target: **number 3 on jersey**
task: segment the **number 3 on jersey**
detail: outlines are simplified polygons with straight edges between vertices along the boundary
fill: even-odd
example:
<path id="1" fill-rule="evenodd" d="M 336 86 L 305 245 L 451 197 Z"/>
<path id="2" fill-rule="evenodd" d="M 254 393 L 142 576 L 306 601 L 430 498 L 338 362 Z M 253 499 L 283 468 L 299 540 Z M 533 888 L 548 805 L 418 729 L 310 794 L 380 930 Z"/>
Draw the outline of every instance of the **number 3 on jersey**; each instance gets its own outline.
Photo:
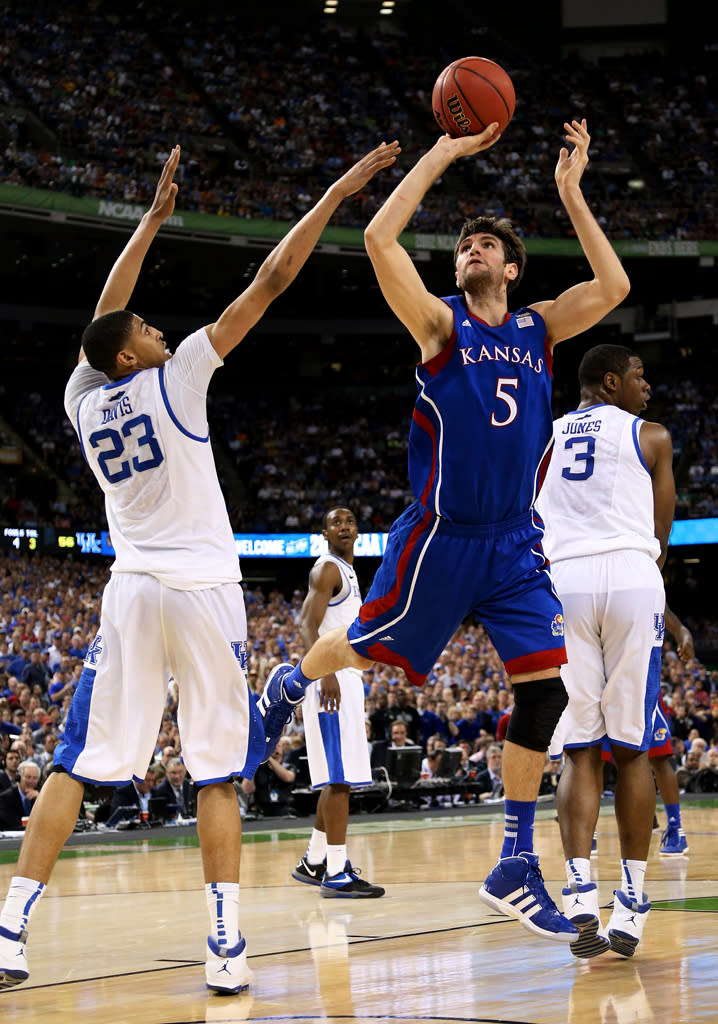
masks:
<path id="1" fill-rule="evenodd" d="M 564 450 L 572 449 L 582 446 L 573 452 L 573 467 L 564 467 L 561 476 L 568 480 L 579 481 L 588 479 L 594 472 L 595 437 L 590 436 L 576 436 L 568 439 L 565 443 Z M 584 463 L 583 467 L 579 469 L 580 463 Z"/>
<path id="2" fill-rule="evenodd" d="M 95 431 L 88 438 L 93 449 L 99 448 L 98 461 L 101 471 L 109 483 L 113 484 L 129 478 L 133 471 L 143 472 L 161 464 L 164 458 L 155 435 L 151 419 L 147 414 L 141 414 L 123 424 L 121 430 L 106 428 Z M 145 446 L 149 449 L 147 458 L 142 459 L 137 455 L 124 459 L 126 443 L 132 438 L 139 447 Z"/>

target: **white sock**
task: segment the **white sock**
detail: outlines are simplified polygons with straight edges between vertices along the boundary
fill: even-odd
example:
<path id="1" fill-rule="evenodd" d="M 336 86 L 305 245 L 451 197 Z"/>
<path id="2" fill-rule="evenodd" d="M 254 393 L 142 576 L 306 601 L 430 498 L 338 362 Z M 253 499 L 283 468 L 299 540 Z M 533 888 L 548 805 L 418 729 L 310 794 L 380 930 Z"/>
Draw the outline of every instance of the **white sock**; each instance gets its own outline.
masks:
<path id="1" fill-rule="evenodd" d="M 574 884 L 585 884 L 591 882 L 591 865 L 589 859 L 581 858 L 571 858 L 566 861 L 566 874 L 569 888 Z"/>
<path id="2" fill-rule="evenodd" d="M 327 875 L 331 876 L 341 873 L 344 869 L 347 858 L 347 851 L 346 844 L 340 845 L 327 845 Z"/>
<path id="3" fill-rule="evenodd" d="M 639 903 L 643 903 L 643 892 L 644 882 L 647 866 L 647 861 L 642 861 L 621 859 L 622 877 L 621 890 L 633 900 Z"/>
<path id="4" fill-rule="evenodd" d="M 210 933 L 218 945 L 231 948 L 237 944 L 239 935 L 239 883 L 214 882 L 205 884 L 205 891 L 210 920 Z"/>
<path id="5" fill-rule="evenodd" d="M 11 880 L 6 899 L 0 917 L 0 925 L 13 933 L 25 930 L 37 903 L 45 889 L 45 885 L 35 880 L 20 876 L 14 876 Z"/>
<path id="6" fill-rule="evenodd" d="M 327 855 L 327 844 L 326 833 L 313 828 L 305 856 L 307 860 L 310 864 L 321 864 Z"/>

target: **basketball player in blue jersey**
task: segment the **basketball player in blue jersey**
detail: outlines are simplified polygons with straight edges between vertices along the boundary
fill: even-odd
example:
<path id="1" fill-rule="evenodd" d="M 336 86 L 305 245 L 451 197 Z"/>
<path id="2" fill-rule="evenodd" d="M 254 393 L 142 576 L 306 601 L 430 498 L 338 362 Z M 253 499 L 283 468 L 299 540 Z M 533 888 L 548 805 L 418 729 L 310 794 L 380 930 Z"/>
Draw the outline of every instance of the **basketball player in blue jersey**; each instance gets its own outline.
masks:
<path id="1" fill-rule="evenodd" d="M 651 906 L 643 890 L 654 817 L 656 789 L 647 753 L 653 742 L 656 709 L 660 691 L 661 652 L 665 634 L 665 593 L 661 574 L 674 512 L 673 448 L 670 433 L 661 425 L 640 419 L 651 392 L 639 356 L 626 347 L 606 344 L 590 348 L 579 364 L 580 406 L 554 423 L 555 445 L 537 507 L 546 523 L 544 543 L 558 593 L 564 605 L 568 664 L 561 669 L 569 699 L 550 744 L 551 757 L 566 756 L 557 791 L 558 816 L 566 864 L 567 886 L 563 890 L 564 914 L 579 927 L 580 936 L 569 948 L 581 960 L 611 950 L 627 958 L 633 955 L 641 938 Z M 591 878 L 590 855 L 603 785 L 602 743 L 607 737 L 617 774 L 615 800 L 622 873 L 605 933 L 601 925 L 598 888 Z"/>
<path id="2" fill-rule="evenodd" d="M 246 619 L 236 549 L 209 442 L 205 396 L 212 374 L 298 274 L 338 205 L 396 159 L 398 145 L 384 143 L 350 168 L 288 233 L 264 261 L 254 279 L 215 322 L 194 332 L 171 354 L 160 331 L 126 309 L 146 254 L 161 224 L 173 213 L 177 186 L 173 180 L 181 153 L 175 146 L 162 171 L 154 201 L 111 270 L 91 323 L 83 334 L 81 355 L 65 391 L 65 406 L 87 461 L 105 495 L 107 515 L 116 557 L 103 597 L 101 625 L 87 656 L 51 773 L 34 808 L 0 918 L 0 987 L 16 986 L 29 976 L 25 947 L 29 920 L 45 888 L 58 855 L 77 820 L 85 782 L 116 786 L 143 778 L 153 754 L 171 675 L 179 681 L 179 718 L 185 764 L 199 789 L 197 819 L 210 923 L 205 972 L 207 987 L 223 994 L 247 988 L 251 975 L 238 922 L 241 822 L 232 776 L 252 777 L 264 755 L 267 731 L 246 682 Z"/>
<path id="3" fill-rule="evenodd" d="M 558 670 L 565 660 L 562 613 L 541 548 L 542 533 L 532 510 L 551 440 L 551 371 L 554 345 L 594 326 L 628 294 L 630 281 L 584 199 L 579 183 L 588 161 L 589 137 L 585 120 L 564 124 L 568 146 L 561 149 L 554 174 L 559 194 L 594 275 L 551 300 L 537 301 L 510 314 L 506 296 L 520 281 L 526 261 L 525 247 L 508 222 L 485 216 L 463 226 L 455 251 L 456 295 L 442 299 L 429 293 L 399 238 L 431 185 L 459 158 L 476 155 L 499 140 L 495 123 L 478 136 L 439 139 L 397 186 L 364 232 L 366 245 L 385 299 L 419 345 L 421 360 L 416 372 L 418 392 L 409 438 L 409 474 L 415 501 L 390 529 L 385 555 L 359 614 L 348 630 L 338 629 L 321 637 L 296 669 L 278 665 L 266 682 L 264 699 L 279 716 L 282 703 L 287 716 L 308 683 L 349 665 L 366 669 L 374 660 L 402 667 L 412 684 L 420 685 L 460 624 L 472 612 L 482 620 L 512 679 L 515 702 L 504 751 L 505 833 L 499 860 L 480 890 L 480 896 L 496 910 L 520 920 L 531 932 L 563 942 L 575 940 L 578 931 L 558 911 L 545 888 L 533 848 L 535 808 L 548 744 L 568 698 Z M 325 700 L 334 707 L 339 698 L 324 691 Z"/>
<path id="4" fill-rule="evenodd" d="M 372 780 L 365 725 L 363 680 L 361 671 L 346 667 L 326 681 L 325 688 L 334 687 L 342 696 L 338 714 L 333 714 L 320 707 L 321 686 L 318 681 L 308 686 L 302 707 L 310 775 L 313 789 L 321 789 L 314 827 L 307 850 L 292 873 L 295 880 L 318 886 L 321 896 L 331 898 L 379 898 L 386 890 L 363 880 L 348 858 L 346 845 L 350 788 L 367 786 Z M 315 562 L 309 577 L 309 589 L 300 614 L 300 632 L 308 650 L 323 633 L 338 626 L 347 627 L 355 618 L 361 605 L 361 595 L 353 566 L 354 548 L 358 533 L 355 514 L 346 507 L 334 507 L 324 515 L 323 534 L 329 550 Z"/>

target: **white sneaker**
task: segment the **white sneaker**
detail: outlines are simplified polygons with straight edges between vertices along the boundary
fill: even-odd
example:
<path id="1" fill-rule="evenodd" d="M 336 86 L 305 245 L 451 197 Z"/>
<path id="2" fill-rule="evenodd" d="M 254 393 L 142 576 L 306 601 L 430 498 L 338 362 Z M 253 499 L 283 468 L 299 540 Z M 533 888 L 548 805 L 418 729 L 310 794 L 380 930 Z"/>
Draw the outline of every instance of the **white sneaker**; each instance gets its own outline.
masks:
<path id="1" fill-rule="evenodd" d="M 598 898 L 598 889 L 595 883 L 574 884 L 562 889 L 563 914 L 579 931 L 579 937 L 569 947 L 573 955 L 581 959 L 588 959 L 599 955 L 611 948 L 610 940 L 601 929 L 600 912 Z"/>
<path id="2" fill-rule="evenodd" d="M 633 900 L 621 890 L 616 890 L 612 914 L 610 918 L 606 929 L 612 950 L 626 957 L 632 957 L 642 935 L 651 905 L 644 892 L 642 904 Z"/>
<path id="3" fill-rule="evenodd" d="M 27 936 L 27 931 L 12 932 L 6 928 L 0 926 L 0 989 L 10 988 L 27 980 L 29 973 L 25 947 Z"/>
<path id="4" fill-rule="evenodd" d="M 246 942 L 242 937 L 235 947 L 219 946 L 212 936 L 208 936 L 208 947 L 206 963 L 206 983 L 208 988 L 221 994 L 235 994 L 248 988 L 253 976 L 252 972 L 247 963 Z"/>

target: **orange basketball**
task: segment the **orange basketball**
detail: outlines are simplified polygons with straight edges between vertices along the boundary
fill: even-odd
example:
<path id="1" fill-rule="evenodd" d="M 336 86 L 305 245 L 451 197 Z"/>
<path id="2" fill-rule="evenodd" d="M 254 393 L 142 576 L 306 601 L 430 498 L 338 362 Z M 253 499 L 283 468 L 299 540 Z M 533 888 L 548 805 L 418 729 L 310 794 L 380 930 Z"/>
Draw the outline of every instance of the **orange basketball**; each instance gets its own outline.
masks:
<path id="1" fill-rule="evenodd" d="M 453 137 L 479 134 L 491 123 L 498 122 L 500 131 L 504 130 L 513 116 L 515 107 L 515 93 L 512 81 L 506 71 L 496 63 L 486 58 L 471 56 L 456 60 L 446 67 L 437 78 L 432 93 L 432 105 L 435 118 L 441 129 Z"/>

